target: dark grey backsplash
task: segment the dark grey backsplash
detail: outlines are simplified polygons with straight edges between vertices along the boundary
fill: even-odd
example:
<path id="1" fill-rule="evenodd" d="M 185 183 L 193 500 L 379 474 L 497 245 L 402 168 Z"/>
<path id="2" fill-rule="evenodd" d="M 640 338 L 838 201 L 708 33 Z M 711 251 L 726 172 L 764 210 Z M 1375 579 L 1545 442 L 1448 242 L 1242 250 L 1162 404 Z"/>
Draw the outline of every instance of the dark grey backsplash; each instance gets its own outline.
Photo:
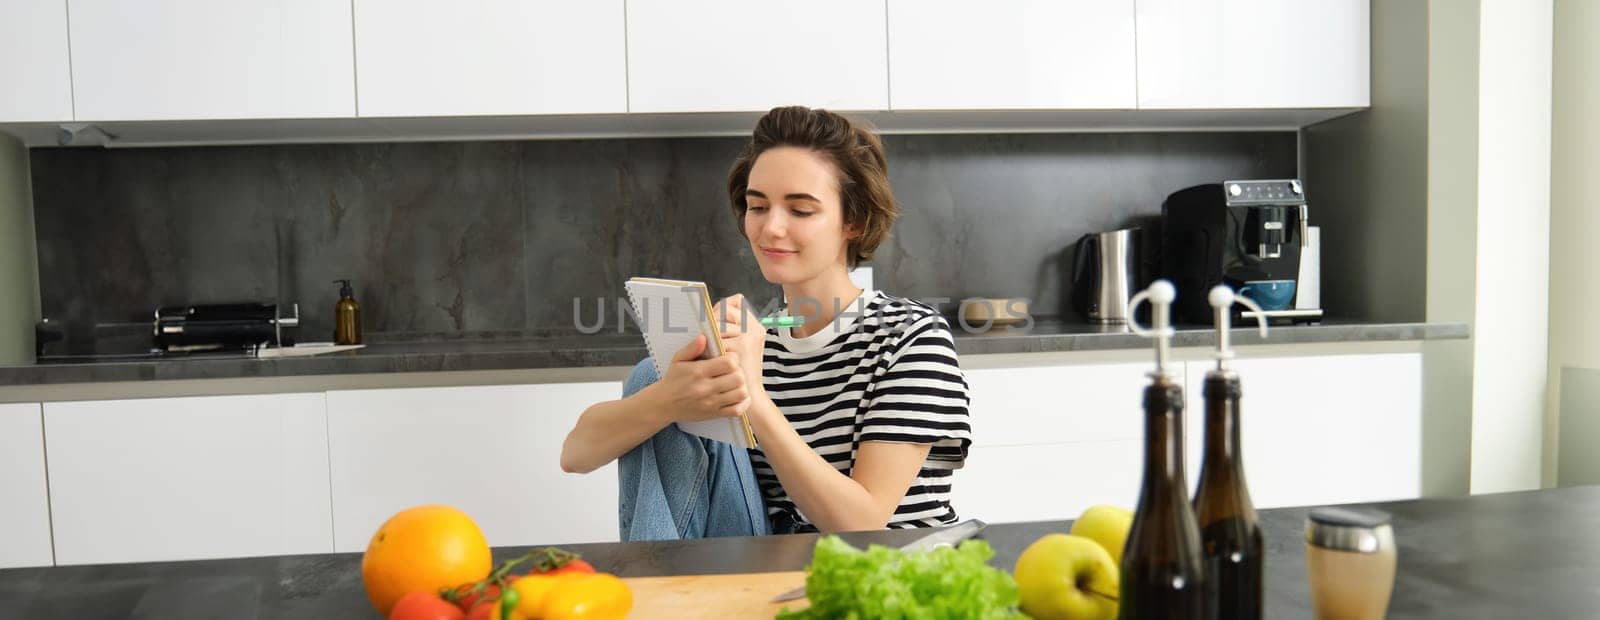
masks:
<path id="1" fill-rule="evenodd" d="M 730 138 L 203 147 L 123 150 L 42 148 L 31 151 L 43 315 L 74 326 L 147 320 L 156 306 L 236 300 L 299 302 L 304 321 L 302 340 L 330 340 L 336 277 L 353 279 L 366 333 L 377 339 L 522 334 L 573 329 L 574 298 L 582 299 L 587 324 L 600 298 L 607 302 L 607 327 L 614 329 L 622 281 L 633 274 L 706 279 L 719 295 L 741 292 L 759 301 L 774 298 L 778 289 L 763 280 L 726 204 L 724 174 L 743 141 Z M 1161 199 L 1174 189 L 1225 178 L 1293 176 L 1297 167 L 1294 133 L 1191 133 L 887 136 L 891 177 L 904 214 L 873 263 L 876 287 L 910 297 L 1029 297 L 1039 315 L 1061 313 L 1062 255 L 1080 235 L 1158 214 Z"/>

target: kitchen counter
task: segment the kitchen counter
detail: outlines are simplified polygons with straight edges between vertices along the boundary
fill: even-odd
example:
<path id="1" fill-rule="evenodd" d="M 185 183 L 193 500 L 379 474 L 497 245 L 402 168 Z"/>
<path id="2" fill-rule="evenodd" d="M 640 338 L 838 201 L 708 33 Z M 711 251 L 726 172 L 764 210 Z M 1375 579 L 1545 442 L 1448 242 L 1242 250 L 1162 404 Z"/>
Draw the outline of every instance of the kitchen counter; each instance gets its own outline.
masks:
<path id="1" fill-rule="evenodd" d="M 1600 603 L 1600 534 L 1600 487 L 1580 487 L 1457 498 L 1412 500 L 1375 505 L 1393 514 L 1400 559 L 1390 611 L 1390 618 L 1589 618 Z M 360 553 L 202 561 L 0 570 L 0 608 L 24 618 L 374 618 L 360 580 Z M 801 570 L 808 561 L 816 535 L 706 539 L 694 541 L 571 545 L 597 566 L 625 577 Z M 1302 536 L 1307 507 L 1261 510 L 1267 552 L 1265 576 L 1266 618 L 1311 617 Z M 1026 545 L 1045 533 L 1068 530 L 1069 521 L 991 525 L 982 535 L 997 549 L 992 565 L 1009 569 Z M 924 532 L 884 531 L 846 535 L 851 543 L 904 544 Z M 497 562 L 524 553 L 527 548 L 497 548 Z"/>
<path id="2" fill-rule="evenodd" d="M 207 379 L 226 379 L 419 372 L 629 367 L 648 354 L 639 336 L 609 332 L 592 335 L 575 335 L 530 339 L 485 339 L 466 341 L 422 341 L 373 344 L 359 350 L 300 357 L 257 359 L 240 356 L 200 356 L 169 358 L 134 357 L 115 359 L 54 360 L 32 365 L 0 366 L 0 386 L 11 386 Z M 985 331 L 955 328 L 956 348 L 963 355 L 1146 349 L 1150 342 L 1120 326 L 1110 327 L 1058 321 L 1040 321 L 1028 329 L 998 327 Z M 1235 345 L 1412 341 L 1468 338 L 1468 326 L 1458 323 L 1331 323 L 1320 325 L 1271 328 L 1269 339 L 1262 340 L 1253 329 L 1236 329 L 1233 336 Z M 1173 342 L 1176 347 L 1212 346 L 1214 340 L 1210 329 L 1180 329 Z"/>

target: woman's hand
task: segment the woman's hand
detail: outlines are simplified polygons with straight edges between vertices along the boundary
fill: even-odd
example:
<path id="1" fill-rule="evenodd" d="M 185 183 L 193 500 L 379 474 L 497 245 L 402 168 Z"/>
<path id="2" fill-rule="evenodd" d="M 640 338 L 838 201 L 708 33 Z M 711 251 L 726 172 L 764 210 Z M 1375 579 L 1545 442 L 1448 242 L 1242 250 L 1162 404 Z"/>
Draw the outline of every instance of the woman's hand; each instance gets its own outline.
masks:
<path id="1" fill-rule="evenodd" d="M 675 354 L 665 376 L 647 389 L 656 391 L 663 407 L 672 421 L 695 421 L 741 415 L 749 408 L 750 399 L 745 371 L 740 363 L 741 355 L 735 351 L 730 351 L 719 357 L 705 360 L 698 359 L 708 345 L 706 337 L 701 335 Z"/>
<path id="2" fill-rule="evenodd" d="M 761 384 L 762 370 L 762 359 L 764 351 L 766 328 L 761 325 L 759 318 L 747 308 L 743 295 L 735 295 L 723 299 L 717 303 L 714 313 L 719 318 L 724 350 L 738 353 L 752 390 L 758 389 Z"/>

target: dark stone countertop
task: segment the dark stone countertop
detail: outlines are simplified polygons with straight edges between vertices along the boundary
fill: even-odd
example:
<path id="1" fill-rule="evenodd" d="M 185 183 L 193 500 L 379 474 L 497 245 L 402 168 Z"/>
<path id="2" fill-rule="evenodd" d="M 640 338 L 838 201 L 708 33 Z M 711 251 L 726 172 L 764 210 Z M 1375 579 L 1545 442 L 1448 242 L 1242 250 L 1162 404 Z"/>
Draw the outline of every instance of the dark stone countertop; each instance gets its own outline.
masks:
<path id="1" fill-rule="evenodd" d="M 299 357 L 259 359 L 240 356 L 130 357 L 111 359 L 53 360 L 31 365 L 0 366 L 0 386 L 168 380 L 280 377 L 382 373 L 631 366 L 648 353 L 639 336 L 605 331 L 599 334 L 547 337 L 377 343 L 358 350 Z M 986 331 L 968 330 L 953 322 L 958 353 L 964 355 L 1141 349 L 1150 346 L 1148 340 L 1121 327 L 1056 321 L 1040 321 L 1028 329 L 997 327 Z M 1235 345 L 1405 341 L 1467 338 L 1468 326 L 1458 323 L 1330 323 L 1321 325 L 1273 327 L 1265 341 L 1252 330 L 1236 329 L 1233 336 Z M 1209 346 L 1214 342 L 1210 329 L 1179 329 L 1173 344 L 1178 347 Z"/>
<path id="2" fill-rule="evenodd" d="M 1391 618 L 1593 618 L 1600 600 L 1600 486 L 1596 486 L 1375 504 L 1392 514 L 1398 548 L 1398 571 L 1389 613 Z M 0 616 L 36 619 L 153 618 L 372 618 L 360 579 L 360 553 L 0 570 Z M 570 545 L 600 569 L 629 577 L 801 570 L 809 560 L 815 534 L 664 542 Z M 1309 508 L 1261 510 L 1266 548 L 1265 592 L 1266 618 L 1311 618 L 1304 560 L 1303 523 Z M 1068 530 L 1069 521 L 990 525 L 981 535 L 997 549 L 992 564 L 1009 570 L 1027 544 L 1046 533 Z M 926 532 L 903 530 L 847 534 L 850 543 L 901 545 Z M 525 553 L 524 547 L 496 549 L 496 562 Z"/>

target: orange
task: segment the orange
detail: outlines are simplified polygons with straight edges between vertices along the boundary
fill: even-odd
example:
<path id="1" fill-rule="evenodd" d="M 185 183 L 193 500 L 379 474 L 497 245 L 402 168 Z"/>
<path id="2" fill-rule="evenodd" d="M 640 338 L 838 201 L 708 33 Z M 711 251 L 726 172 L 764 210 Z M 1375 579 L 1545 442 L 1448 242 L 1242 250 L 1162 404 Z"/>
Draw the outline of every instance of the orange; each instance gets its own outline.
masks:
<path id="1" fill-rule="evenodd" d="M 430 505 L 411 508 L 394 515 L 381 526 L 371 540 L 362 561 L 362 577 L 369 599 L 384 617 L 404 594 L 416 591 L 436 592 L 442 589 L 484 579 L 493 567 L 490 548 L 480 529 L 464 512 L 449 506 Z"/>

